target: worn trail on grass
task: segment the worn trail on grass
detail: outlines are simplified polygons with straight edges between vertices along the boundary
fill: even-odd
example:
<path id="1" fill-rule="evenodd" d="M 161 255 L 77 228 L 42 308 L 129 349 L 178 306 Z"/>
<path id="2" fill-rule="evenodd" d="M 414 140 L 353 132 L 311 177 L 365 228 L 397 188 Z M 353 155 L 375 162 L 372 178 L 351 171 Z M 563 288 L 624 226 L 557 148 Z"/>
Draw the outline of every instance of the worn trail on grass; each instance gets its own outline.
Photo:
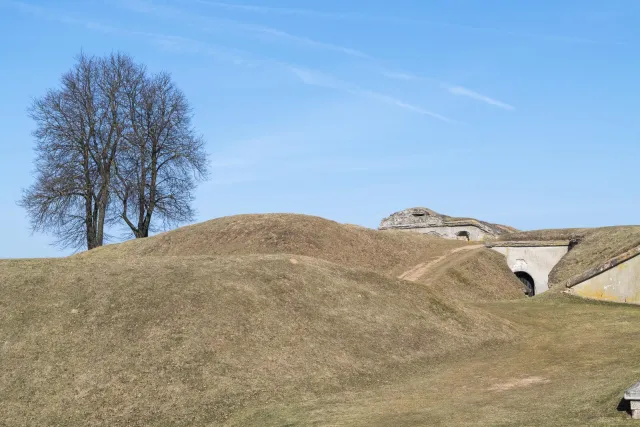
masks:
<path id="1" fill-rule="evenodd" d="M 458 252 L 467 251 L 484 247 L 484 245 L 470 245 L 453 249 L 449 251 L 444 254 L 433 259 L 419 264 L 401 274 L 398 278 L 409 281 L 414 282 L 418 280 L 422 277 L 433 267 L 444 260 L 448 257 Z"/>

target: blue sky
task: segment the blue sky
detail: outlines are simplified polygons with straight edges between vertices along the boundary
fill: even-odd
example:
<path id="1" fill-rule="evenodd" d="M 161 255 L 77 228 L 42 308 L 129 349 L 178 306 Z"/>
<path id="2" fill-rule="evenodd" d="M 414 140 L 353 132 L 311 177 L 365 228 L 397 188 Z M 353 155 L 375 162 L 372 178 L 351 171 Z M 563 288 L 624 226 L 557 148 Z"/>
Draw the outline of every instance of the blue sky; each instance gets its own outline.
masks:
<path id="1" fill-rule="evenodd" d="M 0 46 L 2 94 L 0 101 L 0 197 L 0 258 L 57 256 L 69 253 L 50 246 L 51 236 L 30 234 L 24 212 L 14 203 L 32 181 L 33 125 L 26 112 L 31 99 L 58 85 L 61 74 L 69 69 L 80 51 L 101 56 L 117 50 L 128 53 L 154 71 L 169 71 L 194 107 L 196 128 L 205 136 L 212 163 L 211 179 L 197 189 L 198 221 L 240 213 L 297 212 L 373 227 L 386 215 L 408 207 L 425 206 L 449 215 L 474 217 L 526 229 L 638 223 L 640 204 L 637 173 L 640 150 L 640 26 L 640 2 L 632 0 L 591 1 L 351 0 L 237 0 L 186 0 L 22 1 L 0 0 Z"/>

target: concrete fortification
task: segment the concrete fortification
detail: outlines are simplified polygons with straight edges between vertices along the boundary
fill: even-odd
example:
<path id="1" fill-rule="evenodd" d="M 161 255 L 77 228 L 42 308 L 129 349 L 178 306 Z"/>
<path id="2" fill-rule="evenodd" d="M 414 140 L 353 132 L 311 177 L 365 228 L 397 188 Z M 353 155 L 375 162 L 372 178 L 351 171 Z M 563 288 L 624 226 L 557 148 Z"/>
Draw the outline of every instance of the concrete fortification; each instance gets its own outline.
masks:
<path id="1" fill-rule="evenodd" d="M 629 226 L 588 229 L 562 229 L 521 232 L 511 227 L 486 222 L 471 218 L 461 218 L 444 215 L 424 207 L 417 207 L 396 212 L 381 221 L 379 230 L 397 230 L 437 236 L 445 239 L 469 241 L 485 241 L 485 246 L 503 255 L 508 266 L 524 285 L 526 294 L 532 296 L 545 292 L 554 287 L 565 290 L 569 293 L 589 298 L 628 303 L 640 304 L 640 227 Z"/>
<path id="2" fill-rule="evenodd" d="M 443 238 L 470 241 L 479 241 L 494 238 L 504 233 L 518 231 L 513 228 L 501 225 L 489 223 L 471 218 L 462 218 L 452 217 L 440 214 L 430 209 L 422 207 L 416 207 L 397 212 L 382 220 L 379 227 L 380 230 L 395 229 L 433 235 Z"/>

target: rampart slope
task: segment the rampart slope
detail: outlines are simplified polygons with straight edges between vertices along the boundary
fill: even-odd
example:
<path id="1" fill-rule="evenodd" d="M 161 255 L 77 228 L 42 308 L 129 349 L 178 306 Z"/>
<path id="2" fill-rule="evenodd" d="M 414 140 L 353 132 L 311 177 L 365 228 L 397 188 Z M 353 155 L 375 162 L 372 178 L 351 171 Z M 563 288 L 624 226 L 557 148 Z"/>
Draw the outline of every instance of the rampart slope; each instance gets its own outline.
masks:
<path id="1" fill-rule="evenodd" d="M 517 335 L 516 328 L 508 321 L 441 295 L 423 284 L 407 282 L 369 271 L 353 269 L 318 259 L 288 255 L 105 257 L 95 256 L 50 260 L 0 260 L 0 327 L 2 367 L 0 371 L 0 416 L 6 425 L 180 425 L 219 425 L 241 409 L 299 396 L 365 387 L 393 380 L 431 359 L 486 343 L 506 341 Z"/>
<path id="2" fill-rule="evenodd" d="M 312 216 L 292 214 L 256 214 L 225 217 L 177 229 L 142 240 L 133 240 L 114 245 L 108 245 L 93 251 L 81 253 L 77 257 L 116 257 L 120 258 L 150 256 L 215 255 L 277 254 L 282 253 L 309 256 L 333 262 L 349 267 L 362 268 L 396 276 L 412 266 L 454 248 L 465 246 L 465 242 L 445 240 L 436 237 L 392 231 L 379 231 L 357 226 L 341 224 L 327 219 Z"/>

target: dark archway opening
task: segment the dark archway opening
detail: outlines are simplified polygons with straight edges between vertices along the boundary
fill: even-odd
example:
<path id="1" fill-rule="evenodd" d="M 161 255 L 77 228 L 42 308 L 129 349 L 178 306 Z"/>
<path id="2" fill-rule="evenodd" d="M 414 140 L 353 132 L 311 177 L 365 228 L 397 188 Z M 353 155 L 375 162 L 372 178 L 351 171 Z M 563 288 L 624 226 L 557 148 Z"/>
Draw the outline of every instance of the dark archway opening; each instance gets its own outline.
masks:
<path id="1" fill-rule="evenodd" d="M 468 241 L 470 240 L 470 236 L 469 232 L 465 231 L 461 231 L 456 234 L 458 240 L 463 240 Z"/>
<path id="2" fill-rule="evenodd" d="M 525 294 L 530 297 L 534 296 L 535 294 L 535 283 L 533 279 L 528 273 L 524 272 L 516 272 L 515 274 L 518 278 L 523 284 L 525 288 Z"/>

